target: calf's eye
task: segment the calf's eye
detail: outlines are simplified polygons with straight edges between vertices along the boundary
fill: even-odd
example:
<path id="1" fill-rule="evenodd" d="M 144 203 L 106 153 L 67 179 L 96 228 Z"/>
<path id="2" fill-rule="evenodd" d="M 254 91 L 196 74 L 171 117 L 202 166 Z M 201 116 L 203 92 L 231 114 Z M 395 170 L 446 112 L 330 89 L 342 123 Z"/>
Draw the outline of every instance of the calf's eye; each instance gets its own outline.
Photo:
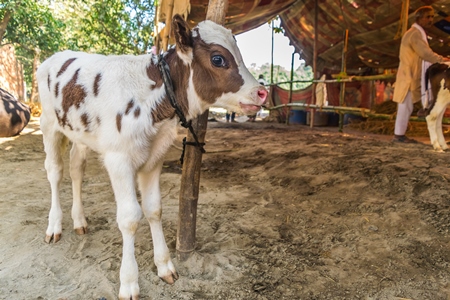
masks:
<path id="1" fill-rule="evenodd" d="M 219 67 L 227 67 L 226 62 L 224 57 L 220 55 L 215 55 L 211 57 L 211 61 L 214 66 Z"/>

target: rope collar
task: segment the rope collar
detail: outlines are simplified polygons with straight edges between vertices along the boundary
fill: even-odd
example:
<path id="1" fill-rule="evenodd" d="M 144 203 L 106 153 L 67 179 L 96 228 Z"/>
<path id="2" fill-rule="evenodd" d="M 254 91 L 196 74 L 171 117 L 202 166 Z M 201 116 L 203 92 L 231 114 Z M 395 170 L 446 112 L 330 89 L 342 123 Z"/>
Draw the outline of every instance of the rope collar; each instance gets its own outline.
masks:
<path id="1" fill-rule="evenodd" d="M 184 128 L 188 128 L 194 138 L 195 142 L 186 142 L 186 136 L 183 140 L 183 148 L 180 160 L 182 166 L 184 161 L 185 147 L 186 145 L 190 145 L 198 147 L 202 153 L 206 152 L 204 148 L 205 143 L 200 143 L 196 134 L 193 129 L 191 121 L 187 121 L 185 116 L 183 112 L 176 101 L 176 99 L 172 80 L 170 76 L 170 68 L 162 55 L 159 55 L 158 67 L 162 77 L 165 88 L 166 93 L 168 96 L 171 105 L 174 109 L 181 123 Z"/>

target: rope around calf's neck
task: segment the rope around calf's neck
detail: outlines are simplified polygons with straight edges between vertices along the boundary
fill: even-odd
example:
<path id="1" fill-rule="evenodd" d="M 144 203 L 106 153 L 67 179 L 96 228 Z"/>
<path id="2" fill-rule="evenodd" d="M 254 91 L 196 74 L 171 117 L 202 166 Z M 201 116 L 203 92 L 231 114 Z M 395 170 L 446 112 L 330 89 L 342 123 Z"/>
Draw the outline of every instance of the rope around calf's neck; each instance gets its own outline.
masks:
<path id="1" fill-rule="evenodd" d="M 196 134 L 193 129 L 191 121 L 187 121 L 185 116 L 183 112 L 176 101 L 175 92 L 174 94 L 173 84 L 170 75 L 170 68 L 162 55 L 159 56 L 158 67 L 160 72 L 163 80 L 166 92 L 170 101 L 171 106 L 175 109 L 175 112 L 179 118 L 182 126 L 189 129 L 195 141 L 196 142 L 186 142 L 186 136 L 183 140 L 183 147 L 181 155 L 180 160 L 182 166 L 184 161 L 185 147 L 186 145 L 190 145 L 198 147 L 202 153 L 206 152 L 204 148 L 205 143 L 200 143 Z"/>

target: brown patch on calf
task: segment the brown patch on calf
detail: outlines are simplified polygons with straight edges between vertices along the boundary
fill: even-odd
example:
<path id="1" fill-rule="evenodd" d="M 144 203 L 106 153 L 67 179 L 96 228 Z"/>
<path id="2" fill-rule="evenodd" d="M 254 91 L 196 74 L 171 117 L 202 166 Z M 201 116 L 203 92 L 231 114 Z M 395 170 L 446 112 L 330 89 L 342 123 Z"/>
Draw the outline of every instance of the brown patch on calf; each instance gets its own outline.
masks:
<path id="1" fill-rule="evenodd" d="M 196 92 L 203 100 L 209 103 L 214 103 L 216 99 L 224 93 L 230 92 L 233 93 L 237 92 L 244 83 L 242 76 L 240 75 L 238 66 L 233 56 L 228 49 L 216 44 L 206 44 L 199 36 L 195 37 L 194 50 L 194 61 L 192 62 L 193 78 Z M 219 55 L 223 56 L 226 62 L 225 67 L 217 67 L 212 65 L 211 57 L 215 55 Z"/>
<path id="2" fill-rule="evenodd" d="M 61 116 L 60 118 L 59 112 L 60 114 L 60 110 L 55 109 L 55 113 L 59 124 L 61 126 L 63 126 L 63 121 Z"/>
<path id="3" fill-rule="evenodd" d="M 445 72 L 445 79 L 444 88 L 446 89 L 450 89 L 450 66 Z"/>
<path id="4" fill-rule="evenodd" d="M 138 118 L 140 114 L 140 107 L 136 107 L 134 111 L 134 114 L 135 118 Z"/>
<path id="5" fill-rule="evenodd" d="M 78 76 L 80 69 L 78 69 L 74 74 L 71 80 L 63 87 L 62 92 L 62 104 L 63 114 L 62 118 L 59 114 L 59 111 L 56 111 L 57 116 L 59 122 L 61 126 L 68 126 L 72 131 L 73 129 L 70 123 L 69 124 L 67 115 L 70 107 L 74 106 L 79 109 L 87 95 L 83 87 L 77 83 Z M 57 83 L 55 89 L 55 95 L 58 96 L 59 87 L 59 83 Z"/>
<path id="6" fill-rule="evenodd" d="M 154 64 L 153 61 L 147 66 L 146 71 L 147 75 L 149 79 L 155 82 L 155 84 L 151 85 L 150 88 L 152 90 L 161 87 L 163 83 L 163 81 L 157 65 Z"/>
<path id="7" fill-rule="evenodd" d="M 78 110 L 86 97 L 87 94 L 83 87 L 77 83 L 77 81 L 80 69 L 78 69 L 74 74 L 71 80 L 66 84 L 62 90 L 63 99 L 62 103 L 63 111 L 67 113 L 71 106 L 75 106 Z"/>
<path id="8" fill-rule="evenodd" d="M 116 125 L 119 133 L 121 132 L 122 120 L 123 115 L 119 113 L 119 114 L 116 115 Z"/>
<path id="9" fill-rule="evenodd" d="M 54 90 L 55 94 L 55 98 L 58 98 L 59 94 L 59 82 L 57 82 L 55 86 L 55 92 Z"/>
<path id="10" fill-rule="evenodd" d="M 134 100 L 132 98 L 128 103 L 125 111 L 125 115 L 128 115 L 132 108 L 133 108 L 134 104 Z"/>
<path id="11" fill-rule="evenodd" d="M 444 64 L 437 63 L 430 66 L 427 71 L 426 75 L 430 81 L 431 87 L 432 96 L 432 100 L 429 104 L 427 110 L 427 114 L 432 110 L 436 102 L 438 93 L 441 87 L 440 84 L 443 78 L 445 81 L 444 88 L 448 88 L 450 85 L 450 69 L 448 65 Z"/>
<path id="12" fill-rule="evenodd" d="M 69 59 L 63 64 L 61 68 L 58 72 L 56 76 L 57 77 L 58 77 L 64 73 L 72 62 L 75 60 L 76 60 L 76 58 L 72 58 L 70 59 Z"/>
<path id="13" fill-rule="evenodd" d="M 98 73 L 95 78 L 94 81 L 93 89 L 94 95 L 94 96 L 98 96 L 99 90 L 99 85 L 102 77 L 101 73 Z"/>
<path id="14" fill-rule="evenodd" d="M 160 103 L 156 105 L 156 106 L 151 112 L 153 123 L 157 123 L 165 119 L 169 118 L 173 118 L 175 115 L 175 111 L 171 105 L 168 98 L 166 96 Z"/>
<path id="15" fill-rule="evenodd" d="M 90 125 L 89 115 L 86 113 L 85 113 L 81 115 L 81 122 L 84 126 L 85 127 L 85 131 L 89 131 L 89 123 Z"/>
<path id="16" fill-rule="evenodd" d="M 188 114 L 189 106 L 187 96 L 187 91 L 190 73 L 190 68 L 186 65 L 180 59 L 176 53 L 172 52 L 164 58 L 167 62 L 170 67 L 170 75 L 172 80 L 175 97 L 177 103 L 180 108 L 185 116 Z M 152 117 L 154 123 L 157 123 L 168 118 L 172 119 L 175 115 L 175 111 L 171 104 L 169 99 L 167 95 L 166 95 L 157 106 L 153 109 L 151 113 Z"/>

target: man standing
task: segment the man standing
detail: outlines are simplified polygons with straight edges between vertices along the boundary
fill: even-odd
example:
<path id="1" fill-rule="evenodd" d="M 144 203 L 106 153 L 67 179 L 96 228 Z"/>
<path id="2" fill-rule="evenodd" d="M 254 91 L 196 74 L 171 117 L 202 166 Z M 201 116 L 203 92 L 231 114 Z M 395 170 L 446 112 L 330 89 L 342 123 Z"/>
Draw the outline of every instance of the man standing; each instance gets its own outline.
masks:
<path id="1" fill-rule="evenodd" d="M 421 91 L 421 82 L 427 67 L 431 64 L 450 60 L 433 52 L 431 48 L 429 47 L 425 30 L 433 25 L 434 9 L 430 6 L 423 6 L 416 10 L 415 15 L 415 22 L 402 38 L 401 42 L 399 55 L 400 61 L 396 78 L 393 100 L 398 103 L 393 142 L 415 143 L 418 142 L 405 136 L 409 119 L 413 110 L 413 103 L 420 101 L 423 97 L 422 105 L 426 107 L 425 93 Z"/>

